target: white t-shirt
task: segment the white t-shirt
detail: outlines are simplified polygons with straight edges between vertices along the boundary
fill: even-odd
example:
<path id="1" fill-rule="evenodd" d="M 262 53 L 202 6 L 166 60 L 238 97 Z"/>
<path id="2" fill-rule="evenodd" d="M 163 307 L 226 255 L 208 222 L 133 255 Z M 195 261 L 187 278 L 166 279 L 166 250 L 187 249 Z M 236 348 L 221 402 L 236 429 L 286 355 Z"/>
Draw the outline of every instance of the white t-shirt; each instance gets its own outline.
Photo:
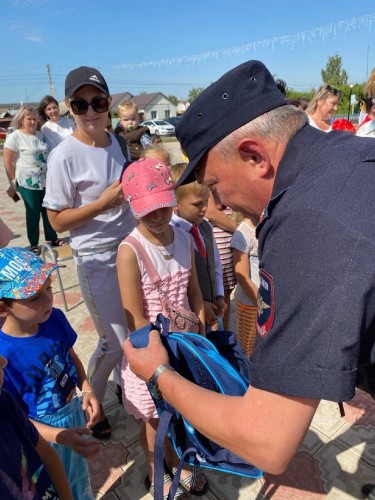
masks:
<path id="1" fill-rule="evenodd" d="M 87 145 L 81 142 L 72 135 L 68 136 L 56 147 L 52 150 L 48 158 L 48 172 L 46 186 L 46 194 L 42 205 L 47 208 L 58 211 L 68 208 L 78 208 L 86 205 L 97 199 L 107 187 L 120 177 L 124 158 L 118 142 L 113 134 L 109 134 L 111 138 L 111 145 L 105 148 L 100 148 Z M 128 203 L 124 201 L 123 205 L 105 211 L 83 226 L 70 230 L 72 248 L 82 249 L 105 244 L 123 238 L 133 230 L 136 222 Z"/>
<path id="2" fill-rule="evenodd" d="M 8 148 L 17 153 L 15 161 L 15 177 L 18 185 L 24 188 L 32 190 L 41 190 L 45 188 L 47 165 L 47 159 L 49 151 L 48 146 L 41 133 L 37 131 L 35 135 L 26 134 L 18 130 L 16 130 L 7 136 L 4 144 L 4 148 Z"/>
<path id="3" fill-rule="evenodd" d="M 76 127 L 74 122 L 71 118 L 63 117 L 57 122 L 49 120 L 42 126 L 41 130 L 50 149 L 51 150 L 59 144 L 64 138 L 72 133 Z"/>
<path id="4" fill-rule="evenodd" d="M 311 117 L 312 116 L 308 115 L 309 124 L 315 128 L 323 131 L 328 133 L 328 132 L 332 131 L 332 127 L 330 124 L 330 127 L 326 130 L 321 129 L 315 122 Z"/>
<path id="5" fill-rule="evenodd" d="M 259 288 L 259 270 L 258 247 L 258 242 L 255 235 L 255 229 L 246 222 L 241 222 L 233 234 L 233 235 L 230 247 L 249 255 L 250 277 L 254 284 Z M 243 304 L 255 306 L 256 304 L 252 302 L 244 292 L 238 282 L 235 291 L 235 298 Z"/>

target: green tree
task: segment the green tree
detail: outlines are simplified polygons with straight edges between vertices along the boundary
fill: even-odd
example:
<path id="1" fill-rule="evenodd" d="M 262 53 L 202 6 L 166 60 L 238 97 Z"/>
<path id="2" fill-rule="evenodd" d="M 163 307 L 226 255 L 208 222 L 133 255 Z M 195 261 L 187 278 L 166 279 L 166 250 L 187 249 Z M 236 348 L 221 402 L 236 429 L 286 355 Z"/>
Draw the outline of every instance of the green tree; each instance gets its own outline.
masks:
<path id="1" fill-rule="evenodd" d="M 178 101 L 177 97 L 173 95 L 169 95 L 168 98 L 173 104 L 177 106 L 178 102 Z"/>
<path id="2" fill-rule="evenodd" d="M 333 56 L 329 57 L 326 66 L 326 68 L 321 70 L 321 74 L 323 82 L 326 86 L 328 84 L 336 88 L 339 88 L 347 85 L 348 81 L 348 75 L 345 69 L 342 68 L 342 61 L 341 57 L 337 53 Z"/>
<path id="3" fill-rule="evenodd" d="M 204 87 L 194 87 L 189 91 L 188 98 L 189 103 L 192 103 L 195 98 L 204 90 Z"/>

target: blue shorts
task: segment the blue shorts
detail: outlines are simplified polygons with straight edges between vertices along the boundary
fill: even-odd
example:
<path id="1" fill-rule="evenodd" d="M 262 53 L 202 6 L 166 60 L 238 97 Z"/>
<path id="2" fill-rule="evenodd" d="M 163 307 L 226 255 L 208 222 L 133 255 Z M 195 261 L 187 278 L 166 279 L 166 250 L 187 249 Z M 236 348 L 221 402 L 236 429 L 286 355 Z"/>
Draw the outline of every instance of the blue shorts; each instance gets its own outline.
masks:
<path id="1" fill-rule="evenodd" d="M 54 443 L 50 443 L 52 447 L 56 450 L 62 462 L 75 500 L 94 500 L 90 482 L 88 466 L 86 459 L 67 446 Z M 86 422 L 84 413 L 81 406 L 81 403 L 78 397 L 74 397 L 71 402 L 64 407 L 52 414 L 36 419 L 38 421 L 54 427 L 65 428 L 86 427 Z"/>

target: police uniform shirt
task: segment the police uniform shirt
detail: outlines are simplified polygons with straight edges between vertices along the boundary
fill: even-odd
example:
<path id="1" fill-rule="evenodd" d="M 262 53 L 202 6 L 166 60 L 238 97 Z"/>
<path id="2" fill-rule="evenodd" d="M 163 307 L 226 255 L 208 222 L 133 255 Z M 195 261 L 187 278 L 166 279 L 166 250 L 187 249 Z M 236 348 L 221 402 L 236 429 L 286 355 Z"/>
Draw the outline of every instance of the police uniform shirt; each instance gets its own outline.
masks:
<path id="1" fill-rule="evenodd" d="M 354 393 L 357 366 L 375 363 L 374 337 L 375 328 L 375 142 L 371 139 L 361 139 L 344 132 L 324 133 L 306 125 L 289 143 L 278 169 L 272 197 L 258 227 L 260 262 L 260 286 L 258 299 L 257 340 L 251 363 L 251 383 L 254 387 L 290 396 L 343 401 L 351 399 Z"/>

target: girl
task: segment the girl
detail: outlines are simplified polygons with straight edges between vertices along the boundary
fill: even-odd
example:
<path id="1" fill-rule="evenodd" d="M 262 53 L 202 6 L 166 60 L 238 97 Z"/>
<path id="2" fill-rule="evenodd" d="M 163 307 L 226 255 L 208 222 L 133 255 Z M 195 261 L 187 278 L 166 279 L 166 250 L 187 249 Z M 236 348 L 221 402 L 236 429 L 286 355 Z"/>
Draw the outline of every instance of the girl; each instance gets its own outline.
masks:
<path id="1" fill-rule="evenodd" d="M 244 218 L 235 231 L 232 238 L 231 245 L 237 282 L 237 286 L 235 292 L 237 318 L 237 331 L 238 339 L 248 357 L 252 352 L 255 340 L 256 332 L 257 294 L 259 286 L 259 272 L 258 243 L 255 234 L 255 225 L 250 219 Z"/>
<path id="2" fill-rule="evenodd" d="M 153 284 L 135 244 L 125 239 L 119 247 L 117 264 L 121 295 L 129 329 L 133 331 L 154 321 L 158 313 L 167 314 L 161 303 L 161 299 L 166 295 L 173 306 L 192 310 L 199 317 L 199 330 L 203 335 L 205 326 L 202 297 L 196 275 L 192 242 L 189 234 L 170 225 L 173 208 L 176 204 L 172 181 L 167 166 L 155 159 L 150 158 L 140 160 L 130 165 L 123 176 L 123 191 L 139 224 L 130 234 L 146 251 L 161 278 L 161 282 L 158 288 Z M 122 371 L 123 397 L 124 407 L 128 413 L 142 420 L 140 440 L 148 465 L 148 474 L 145 481 L 146 488 L 153 494 L 154 458 L 153 454 L 158 418 L 154 404 L 145 383 L 131 372 L 124 357 Z M 206 489 L 206 481 L 204 477 L 187 470 L 183 471 L 181 483 L 188 491 L 200 494 Z M 166 463 L 171 470 L 177 463 L 170 446 L 167 444 Z M 168 495 L 171 479 L 170 475 L 166 474 L 164 495 Z M 175 498 L 180 498 L 183 492 L 178 489 Z"/>

